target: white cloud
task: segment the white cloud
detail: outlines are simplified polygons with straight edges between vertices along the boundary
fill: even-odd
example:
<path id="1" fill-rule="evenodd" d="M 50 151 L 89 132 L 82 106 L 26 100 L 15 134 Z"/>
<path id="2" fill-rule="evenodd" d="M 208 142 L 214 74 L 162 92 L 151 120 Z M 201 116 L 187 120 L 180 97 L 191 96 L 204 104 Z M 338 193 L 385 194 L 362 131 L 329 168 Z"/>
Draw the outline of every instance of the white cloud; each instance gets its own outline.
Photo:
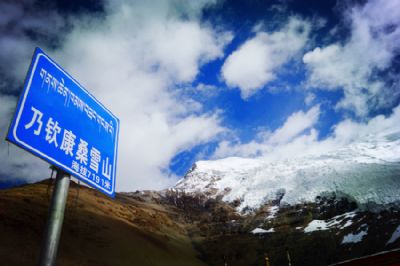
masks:
<path id="1" fill-rule="evenodd" d="M 212 97 L 217 95 L 219 91 L 219 89 L 217 86 L 209 84 L 200 83 L 194 88 L 195 90 L 195 92 L 197 92 L 201 93 L 202 96 L 208 97 Z"/>
<path id="2" fill-rule="evenodd" d="M 302 111 L 297 112 L 289 116 L 283 126 L 274 131 L 274 133 L 269 137 L 268 142 L 274 144 L 286 143 L 303 132 L 307 129 L 311 128 L 318 120 L 320 113 L 319 106 L 315 106 L 305 113 Z"/>
<path id="3" fill-rule="evenodd" d="M 309 70 L 309 86 L 329 90 L 344 89 L 344 98 L 337 104 L 337 108 L 341 108 L 354 111 L 359 116 L 366 116 L 372 110 L 391 105 L 399 95 L 398 89 L 387 85 L 381 77 L 376 77 L 377 71 L 388 70 L 394 57 L 399 53 L 400 45 L 398 41 L 400 37 L 400 2 L 393 0 L 369 1 L 363 6 L 356 6 L 345 12 L 346 17 L 351 23 L 351 38 L 343 44 L 335 43 L 322 48 L 318 47 L 304 55 L 303 60 Z"/>
<path id="4" fill-rule="evenodd" d="M 62 47 L 55 50 L 44 49 L 73 76 L 120 118 L 121 123 L 117 177 L 117 192 L 138 189 L 154 189 L 163 188 L 175 182 L 174 178 L 168 178 L 168 164 L 177 153 L 213 139 L 225 130 L 221 125 L 218 112 L 204 111 L 201 104 L 187 97 L 180 92 L 178 84 L 192 81 L 198 73 L 200 66 L 223 55 L 223 47 L 232 39 L 231 34 L 224 32 L 218 32 L 200 23 L 198 17 L 202 8 L 211 2 L 203 1 L 202 5 L 194 4 L 179 4 L 181 1 L 171 2 L 158 1 L 147 2 L 135 1 L 130 3 L 109 1 L 106 10 L 106 16 L 98 18 L 89 16 L 76 22 L 72 31 L 63 38 Z M 25 169 L 32 169 L 33 165 L 28 163 Z"/>
<path id="5" fill-rule="evenodd" d="M 254 38 L 248 40 L 227 58 L 222 68 L 222 76 L 229 87 L 238 87 L 241 91 L 242 98 L 248 98 L 257 91 L 261 89 L 270 81 L 275 79 L 279 68 L 295 56 L 300 51 L 301 51 L 307 42 L 311 27 L 309 23 L 300 19 L 295 17 L 291 17 L 286 25 L 278 31 L 272 33 L 262 32 L 258 32 Z"/>
<path id="6" fill-rule="evenodd" d="M 316 95 L 313 93 L 308 93 L 305 98 L 304 101 L 304 103 L 308 106 L 312 104 L 312 102 L 316 99 Z"/>
<path id="7" fill-rule="evenodd" d="M 372 142 L 380 138 L 394 134 L 400 134 L 400 104 L 394 108 L 389 116 L 378 115 L 365 122 L 358 122 L 351 119 L 346 119 L 340 122 L 332 128 L 333 132 L 330 136 L 322 140 L 318 139 L 318 132 L 314 127 L 318 120 L 319 108 L 315 106 L 306 113 L 300 111 L 293 114 L 287 119 L 283 126 L 272 132 L 262 131 L 258 134 L 266 137 L 246 143 L 242 143 L 236 140 L 232 141 L 225 140 L 220 143 L 214 155 L 215 159 L 224 158 L 229 156 L 250 157 L 261 157 L 267 160 L 275 161 L 310 155 L 315 155 L 322 154 L 359 141 L 368 141 Z M 294 137 L 287 138 L 283 137 L 284 141 L 276 143 L 270 139 L 274 136 L 278 136 L 280 132 L 286 131 L 287 129 L 294 134 L 285 134 Z M 308 121 L 303 131 L 298 125 L 300 120 Z M 294 117 L 300 117 L 295 120 Z"/>
<path id="8" fill-rule="evenodd" d="M 283 125 L 272 132 L 264 130 L 260 130 L 258 140 L 254 140 L 248 143 L 243 144 L 237 141 L 235 142 L 222 141 L 217 148 L 213 157 L 220 158 L 231 156 L 236 156 L 249 157 L 262 156 L 273 153 L 277 156 L 279 152 L 277 152 L 287 145 L 296 145 L 304 143 L 309 139 L 314 140 L 317 138 L 317 133 L 313 128 L 318 121 L 320 114 L 320 108 L 318 105 L 309 109 L 307 112 L 299 111 L 292 114 L 288 117 Z"/>

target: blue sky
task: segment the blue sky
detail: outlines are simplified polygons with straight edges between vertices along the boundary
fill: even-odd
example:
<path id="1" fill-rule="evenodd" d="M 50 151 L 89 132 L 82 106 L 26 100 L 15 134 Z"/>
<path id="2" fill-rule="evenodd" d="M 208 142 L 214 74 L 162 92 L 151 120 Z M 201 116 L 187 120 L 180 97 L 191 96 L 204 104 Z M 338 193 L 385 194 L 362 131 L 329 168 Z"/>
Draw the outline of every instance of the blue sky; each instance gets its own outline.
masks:
<path id="1" fill-rule="evenodd" d="M 214 25 L 223 25 L 224 29 L 229 29 L 234 35 L 233 40 L 226 46 L 224 58 L 209 63 L 203 66 L 193 85 L 204 84 L 217 86 L 219 92 L 212 96 L 205 99 L 195 93 L 193 97 L 199 100 L 208 109 L 216 109 L 220 108 L 224 110 L 223 119 L 224 125 L 233 130 L 241 142 L 248 142 L 256 138 L 260 127 L 273 131 L 281 126 L 289 115 L 300 110 L 305 111 L 310 107 L 304 102 L 308 92 L 303 84 L 308 77 L 304 65 L 294 59 L 285 62 L 281 68 L 276 71 L 277 78 L 272 82 L 260 87 L 260 91 L 247 100 L 242 98 L 239 90 L 231 89 L 221 78 L 221 69 L 226 59 L 247 41 L 256 35 L 253 29 L 256 24 L 265 24 L 268 32 L 278 31 L 281 25 L 287 22 L 288 16 L 294 15 L 299 16 L 311 23 L 318 23 L 323 20 L 324 26 L 316 30 L 311 34 L 308 47 L 316 47 L 338 41 L 344 41 L 352 29 L 341 24 L 341 19 L 344 11 L 336 1 L 310 1 L 305 4 L 294 1 L 286 1 L 271 3 L 264 1 L 227 1 L 221 4 L 205 10 L 202 19 L 210 22 Z M 360 118 L 345 110 L 335 110 L 334 106 L 343 96 L 343 92 L 339 90 L 330 92 L 323 91 L 312 93 L 323 109 L 320 119 L 315 126 L 319 133 L 317 138 L 322 139 L 330 136 L 333 126 L 346 117 Z M 190 150 L 185 151 L 176 155 L 171 162 L 170 169 L 178 175 L 183 175 L 196 160 L 199 153 L 204 157 L 212 156 L 217 143 L 210 143 L 206 145 L 197 146 Z M 328 32 L 336 27 L 341 36 L 332 35 Z M 284 91 L 276 91 L 272 88 L 283 86 L 290 88 Z M 385 110 L 378 110 L 379 113 Z"/>
<path id="2" fill-rule="evenodd" d="M 318 152 L 325 152 L 381 130 L 390 130 L 397 118 L 395 111 L 399 104 L 400 5 L 397 0 L 343 1 L 206 1 L 88 1 L 83 4 L 78 1 L 40 1 L 4 2 L 0 6 L 5 11 L 0 20 L 0 78 L 0 112 L 5 118 L 0 125 L 1 133 L 5 133 L 33 51 L 36 46 L 41 47 L 120 118 L 121 128 L 117 190 L 156 189 L 172 186 L 198 160 L 213 160 L 231 156 L 250 157 L 262 157 L 272 160 Z M 3 183 L 18 180 L 33 182 L 47 177 L 49 173 L 47 164 L 3 142 L 0 147 L 1 156 L 5 158 L 1 164 L 0 177 Z"/>

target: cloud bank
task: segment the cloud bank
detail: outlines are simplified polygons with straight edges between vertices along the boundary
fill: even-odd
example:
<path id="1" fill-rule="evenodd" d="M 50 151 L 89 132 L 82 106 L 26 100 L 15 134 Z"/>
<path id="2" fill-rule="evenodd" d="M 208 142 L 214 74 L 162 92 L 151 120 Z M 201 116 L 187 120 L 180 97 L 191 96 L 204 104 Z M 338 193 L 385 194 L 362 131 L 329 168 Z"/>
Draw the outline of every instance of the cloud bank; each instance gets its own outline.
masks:
<path id="1" fill-rule="evenodd" d="M 175 182 L 175 178 L 168 170 L 168 165 L 173 156 L 177 153 L 213 139 L 226 129 L 221 125 L 218 111 L 204 110 L 201 104 L 185 96 L 179 91 L 178 84 L 189 83 L 198 75 L 200 66 L 223 55 L 223 48 L 232 38 L 230 33 L 217 31 L 200 23 L 199 15 L 203 7 L 213 3 L 204 1 L 196 4 L 180 4 L 180 1 L 122 2 L 109 1 L 105 9 L 105 16 L 85 16 L 73 21 L 71 30 L 63 36 L 61 45 L 54 49 L 48 46 L 43 48 L 73 76 L 120 118 L 121 124 L 117 176 L 117 191 L 127 191 L 137 189 L 156 189 L 163 188 Z M 33 52 L 33 40 L 25 36 L 18 39 L 24 53 L 9 56 L 23 59 L 15 64 L 17 69 L 25 69 L 29 61 L 24 54 Z M 20 161 L 14 153 L 11 159 L 5 163 L 24 177 L 24 172 L 36 166 L 36 159 L 28 160 L 21 170 Z M 33 180 L 43 178 L 43 172 L 34 170 L 29 176 Z M 11 170 L 1 165 L 3 175 L 11 175 Z M 13 74 L 9 76 L 21 77 L 21 73 Z M 44 20 L 40 22 L 50 27 Z M 15 102 L 14 98 L 5 101 Z M 1 114 L 11 117 L 5 112 Z"/>
<path id="2" fill-rule="evenodd" d="M 333 132 L 330 136 L 322 140 L 318 138 L 319 133 L 316 127 L 321 111 L 319 106 L 314 106 L 306 112 L 300 111 L 296 112 L 289 116 L 283 125 L 272 132 L 268 131 L 259 131 L 259 138 L 247 143 L 242 143 L 237 140 L 227 140 L 221 141 L 214 155 L 214 159 L 226 158 L 231 156 L 244 157 L 260 157 L 271 161 L 282 160 L 310 155 L 320 155 L 353 143 L 367 140 L 372 142 L 377 139 L 395 134 L 400 134 L 400 105 L 393 109 L 390 116 L 378 115 L 372 118 L 367 122 L 359 122 L 349 118 L 341 121 L 332 128 Z"/>
<path id="3" fill-rule="evenodd" d="M 344 10 L 345 19 L 350 23 L 350 38 L 343 43 L 333 43 L 324 47 L 318 47 L 304 55 L 303 60 L 309 71 L 308 83 L 310 87 L 326 90 L 343 90 L 344 98 L 335 106 L 340 109 L 350 110 L 360 117 L 366 117 L 370 112 L 386 106 L 391 106 L 400 95 L 397 76 L 394 82 L 385 82 L 393 73 L 390 68 L 395 58 L 400 52 L 400 2 L 395 0 L 382 1 L 372 0 L 361 6 L 357 6 Z"/>
<path id="4" fill-rule="evenodd" d="M 400 53 L 400 3 L 395 0 L 384 1 L 380 0 L 371 0 L 362 5 L 350 6 L 344 6 L 342 11 L 344 21 L 349 23 L 349 38 L 321 47 L 316 47 L 303 55 L 303 62 L 308 72 L 306 83 L 304 104 L 310 106 L 319 102 L 315 92 L 319 90 L 326 91 L 333 91 L 342 90 L 344 95 L 335 105 L 336 112 L 343 111 L 355 114 L 355 118 L 346 118 L 331 127 L 331 133 L 324 139 L 320 139 L 317 127 L 321 114 L 327 106 L 326 103 L 312 107 L 307 111 L 296 111 L 289 116 L 283 125 L 273 131 L 263 130 L 259 131 L 256 139 L 246 143 L 241 142 L 239 138 L 233 137 L 229 140 L 221 141 L 215 153 L 213 158 L 222 158 L 230 156 L 251 157 L 262 157 L 273 160 L 278 160 L 310 154 L 319 154 L 368 138 L 373 139 L 381 136 L 400 132 L 399 122 L 400 116 L 400 105 L 396 105 L 400 97 L 398 69 L 392 65 Z M 243 96 L 247 97 L 275 78 L 276 65 L 267 64 L 268 45 L 262 42 L 258 36 L 248 41 L 230 56 L 223 67 L 223 75 L 228 85 L 240 87 Z M 284 56 L 285 60 L 277 60 L 274 62 L 286 62 L 291 55 L 302 48 L 308 35 L 304 35 L 296 49 Z M 370 115 L 383 109 L 389 110 L 388 115 Z M 253 64 L 255 70 L 246 66 L 254 61 L 258 63 Z"/>
<path id="5" fill-rule="evenodd" d="M 317 31 L 322 25 L 311 26 L 311 21 L 291 15 L 281 28 L 266 32 L 262 27 L 253 28 L 253 36 L 229 54 L 218 72 L 228 88 L 240 90 L 242 99 L 246 100 L 281 77 L 282 71 L 292 63 L 306 69 L 304 81 L 301 72 L 298 77 L 301 84 L 287 83 L 303 89 L 301 103 L 278 128 L 267 130 L 268 125 L 255 125 L 261 127 L 252 141 L 243 142 L 230 127 L 223 110 L 216 109 L 225 103 L 216 103 L 214 109 L 207 109 L 208 104 L 189 95 L 187 88 L 203 95 L 213 95 L 213 102 L 221 92 L 220 83 L 208 84 L 207 78 L 199 79 L 199 72 L 207 63 L 225 58 L 226 48 L 233 38 L 233 34 L 201 20 L 204 8 L 214 5 L 216 1 L 106 1 L 103 13 L 61 14 L 52 9 L 40 8 L 30 0 L 17 2 L 0 3 L 0 10 L 6 10 L 0 20 L 0 60 L 7 63 L 0 64 L 0 132 L 4 137 L 35 45 L 41 47 L 121 119 L 117 191 L 128 191 L 138 189 L 158 189 L 173 185 L 177 178 L 169 171 L 169 164 L 176 155 L 202 144 L 219 143 L 212 157 L 219 158 L 230 156 L 253 157 L 260 156 L 274 160 L 325 152 L 367 137 L 373 138 L 391 132 L 399 132 L 400 108 L 398 104 L 400 96 L 398 68 L 393 67 L 400 52 L 400 9 L 398 1 L 392 0 L 383 1 L 371 0 L 362 5 L 343 7 L 343 17 L 349 24 L 349 38 L 318 47 L 314 44 Z M 13 146 L 2 142 L 0 148 L 0 178 L 26 177 L 30 182 L 46 178 L 49 173 L 46 163 Z M 326 138 L 320 139 L 319 123 L 329 106 L 320 96 L 319 91 L 343 91 L 343 98 L 336 103 L 335 110 L 343 119 L 332 126 Z M 303 55 L 310 45 L 315 46 Z M 385 108 L 386 116 L 376 114 L 382 113 Z"/>

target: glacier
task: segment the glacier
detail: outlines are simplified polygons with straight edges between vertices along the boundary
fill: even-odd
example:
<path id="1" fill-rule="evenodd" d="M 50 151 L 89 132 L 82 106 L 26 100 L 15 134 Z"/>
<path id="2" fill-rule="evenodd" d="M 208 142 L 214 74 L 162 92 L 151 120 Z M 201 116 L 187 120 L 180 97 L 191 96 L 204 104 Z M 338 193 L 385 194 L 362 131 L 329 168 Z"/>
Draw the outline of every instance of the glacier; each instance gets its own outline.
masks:
<path id="1" fill-rule="evenodd" d="M 239 201 L 238 211 L 253 210 L 270 201 L 279 200 L 278 202 L 292 205 L 307 202 L 313 202 L 317 196 L 332 193 L 346 197 L 357 202 L 358 206 L 377 206 L 395 204 L 400 201 L 400 132 L 378 136 L 367 136 L 361 140 L 322 153 L 279 160 L 270 160 L 264 157 L 250 158 L 231 157 L 217 160 L 201 161 L 196 162 L 190 171 L 177 183 L 173 189 L 187 193 L 204 193 L 212 197 L 220 196 L 226 202 Z"/>

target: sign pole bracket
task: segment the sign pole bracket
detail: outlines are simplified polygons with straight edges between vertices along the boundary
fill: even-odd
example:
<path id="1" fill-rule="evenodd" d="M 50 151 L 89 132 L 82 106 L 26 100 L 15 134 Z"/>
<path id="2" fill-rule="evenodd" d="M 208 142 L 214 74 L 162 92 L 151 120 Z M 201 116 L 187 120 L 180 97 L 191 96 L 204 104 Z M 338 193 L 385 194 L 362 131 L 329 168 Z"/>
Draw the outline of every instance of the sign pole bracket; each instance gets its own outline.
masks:
<path id="1" fill-rule="evenodd" d="M 41 252 L 39 266 L 51 266 L 55 264 L 56 257 L 63 224 L 65 207 L 66 205 L 70 181 L 70 175 L 67 173 L 57 168 L 56 180 L 51 202 L 49 209 L 49 214 L 48 218 Z"/>

